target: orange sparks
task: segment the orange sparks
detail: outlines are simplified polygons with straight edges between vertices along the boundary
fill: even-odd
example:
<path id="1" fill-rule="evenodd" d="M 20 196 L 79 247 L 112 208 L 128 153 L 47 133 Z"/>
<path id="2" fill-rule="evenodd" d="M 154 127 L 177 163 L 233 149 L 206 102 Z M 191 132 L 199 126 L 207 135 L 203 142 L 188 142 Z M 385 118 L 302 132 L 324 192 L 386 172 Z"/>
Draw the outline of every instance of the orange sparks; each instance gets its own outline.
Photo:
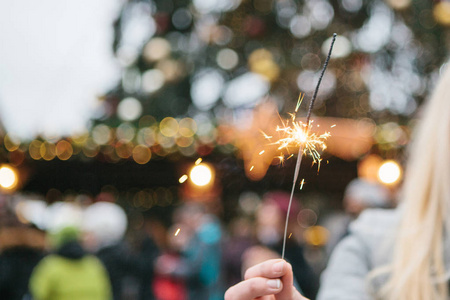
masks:
<path id="1" fill-rule="evenodd" d="M 202 161 L 202 158 L 198 158 L 195 163 L 195 165 L 199 165 Z"/>
<path id="2" fill-rule="evenodd" d="M 297 104 L 295 110 L 295 112 L 298 112 L 299 107 L 300 107 L 303 100 L 305 94 L 304 93 L 300 93 L 298 99 Z"/>
<path id="3" fill-rule="evenodd" d="M 278 145 L 278 150 L 288 150 L 293 147 L 302 147 L 303 151 L 302 153 L 311 156 L 313 160 L 313 163 L 317 163 L 320 169 L 321 158 L 320 157 L 320 152 L 326 149 L 325 141 L 330 135 L 329 131 L 319 135 L 310 131 L 311 122 L 308 127 L 305 123 L 296 120 L 295 114 L 290 114 L 291 118 L 286 121 L 282 121 L 282 126 L 277 126 L 276 130 L 280 136 L 278 140 L 270 142 L 273 145 Z M 264 137 L 269 140 L 272 140 L 272 136 L 269 136 L 263 132 Z M 292 158 L 293 154 L 291 154 L 288 158 Z M 299 98 L 300 101 L 303 98 Z M 264 152 L 262 151 L 260 155 Z"/>
<path id="4" fill-rule="evenodd" d="M 174 236 L 178 236 L 179 233 L 181 229 L 179 228 L 178 228 L 175 233 Z"/>
<path id="5" fill-rule="evenodd" d="M 260 155 L 262 155 L 265 151 L 266 150 L 262 150 L 259 154 Z"/>
<path id="6" fill-rule="evenodd" d="M 254 169 L 254 165 L 253 167 L 252 165 L 249 171 L 252 171 Z"/>

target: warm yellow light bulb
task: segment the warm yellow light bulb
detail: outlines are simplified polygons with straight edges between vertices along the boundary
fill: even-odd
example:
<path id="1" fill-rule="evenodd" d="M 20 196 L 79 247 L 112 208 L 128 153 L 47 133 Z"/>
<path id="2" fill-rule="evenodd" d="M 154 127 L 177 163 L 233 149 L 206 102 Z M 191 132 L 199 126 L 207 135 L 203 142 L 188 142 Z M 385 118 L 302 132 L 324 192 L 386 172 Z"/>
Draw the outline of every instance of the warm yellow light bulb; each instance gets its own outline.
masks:
<path id="1" fill-rule="evenodd" d="M 3 188 L 8 189 L 12 189 L 17 185 L 18 179 L 16 172 L 10 167 L 8 166 L 2 166 L 0 169 L 0 186 Z"/>
<path id="2" fill-rule="evenodd" d="M 400 179 L 401 175 L 401 169 L 398 163 L 394 161 L 390 160 L 383 163 L 380 167 L 378 171 L 378 177 L 382 183 L 389 184 L 393 184 L 397 182 Z"/>
<path id="3" fill-rule="evenodd" d="M 190 178 L 193 183 L 198 186 L 204 186 L 208 185 L 211 181 L 212 177 L 212 173 L 211 169 L 207 166 L 202 164 L 200 164 L 193 167 L 190 173 Z"/>

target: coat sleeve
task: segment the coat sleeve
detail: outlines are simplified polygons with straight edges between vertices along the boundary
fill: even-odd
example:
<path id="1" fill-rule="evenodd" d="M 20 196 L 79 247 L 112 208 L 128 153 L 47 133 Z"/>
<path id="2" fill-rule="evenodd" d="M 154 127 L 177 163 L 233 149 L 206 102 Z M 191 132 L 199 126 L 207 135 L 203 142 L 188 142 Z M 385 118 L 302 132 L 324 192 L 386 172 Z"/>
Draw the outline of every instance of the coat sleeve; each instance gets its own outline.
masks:
<path id="1" fill-rule="evenodd" d="M 364 300 L 373 298 L 369 292 L 368 285 L 367 276 L 373 267 L 372 256 L 373 248 L 381 246 L 385 232 L 386 223 L 391 217 L 386 218 L 390 213 L 379 211 L 369 211 L 363 213 L 356 221 L 351 224 L 349 234 L 337 245 L 330 258 L 327 268 L 323 273 L 321 279 L 321 285 L 317 300 Z"/>

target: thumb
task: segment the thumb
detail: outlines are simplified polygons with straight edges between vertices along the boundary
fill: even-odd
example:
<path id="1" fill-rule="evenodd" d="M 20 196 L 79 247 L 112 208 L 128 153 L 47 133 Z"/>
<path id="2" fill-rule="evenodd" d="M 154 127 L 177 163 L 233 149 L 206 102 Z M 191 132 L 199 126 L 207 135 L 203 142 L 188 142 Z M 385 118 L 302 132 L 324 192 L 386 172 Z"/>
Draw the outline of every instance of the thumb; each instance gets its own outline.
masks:
<path id="1" fill-rule="evenodd" d="M 291 264 L 285 262 L 283 266 L 284 270 L 284 274 L 281 278 L 283 288 L 280 292 L 275 295 L 275 299 L 278 300 L 308 300 L 308 299 L 302 296 L 293 285 L 294 278 Z"/>

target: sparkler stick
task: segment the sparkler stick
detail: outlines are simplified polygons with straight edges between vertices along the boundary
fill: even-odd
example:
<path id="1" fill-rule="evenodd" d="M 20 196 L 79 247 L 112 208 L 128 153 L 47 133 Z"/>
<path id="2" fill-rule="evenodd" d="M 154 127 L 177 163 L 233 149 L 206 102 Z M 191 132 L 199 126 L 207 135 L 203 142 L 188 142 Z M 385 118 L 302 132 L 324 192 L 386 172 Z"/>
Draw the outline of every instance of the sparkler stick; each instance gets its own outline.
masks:
<path id="1" fill-rule="evenodd" d="M 282 252 L 282 259 L 284 259 L 286 242 L 287 236 L 287 231 L 291 206 L 296 183 L 298 179 L 299 172 L 303 154 L 303 144 L 300 144 L 299 147 L 297 159 L 294 174 L 293 183 L 291 191 L 289 203 L 287 213 L 285 224 L 283 243 Z M 323 66 L 323 68 L 317 84 L 312 98 L 309 106 L 306 118 L 306 131 L 305 136 L 307 137 L 309 133 L 310 127 L 310 117 L 319 88 L 326 69 L 331 56 L 332 51 L 334 43 L 336 39 L 337 34 L 334 32 L 333 36 L 327 57 Z M 298 104 L 296 111 L 297 113 Z"/>

